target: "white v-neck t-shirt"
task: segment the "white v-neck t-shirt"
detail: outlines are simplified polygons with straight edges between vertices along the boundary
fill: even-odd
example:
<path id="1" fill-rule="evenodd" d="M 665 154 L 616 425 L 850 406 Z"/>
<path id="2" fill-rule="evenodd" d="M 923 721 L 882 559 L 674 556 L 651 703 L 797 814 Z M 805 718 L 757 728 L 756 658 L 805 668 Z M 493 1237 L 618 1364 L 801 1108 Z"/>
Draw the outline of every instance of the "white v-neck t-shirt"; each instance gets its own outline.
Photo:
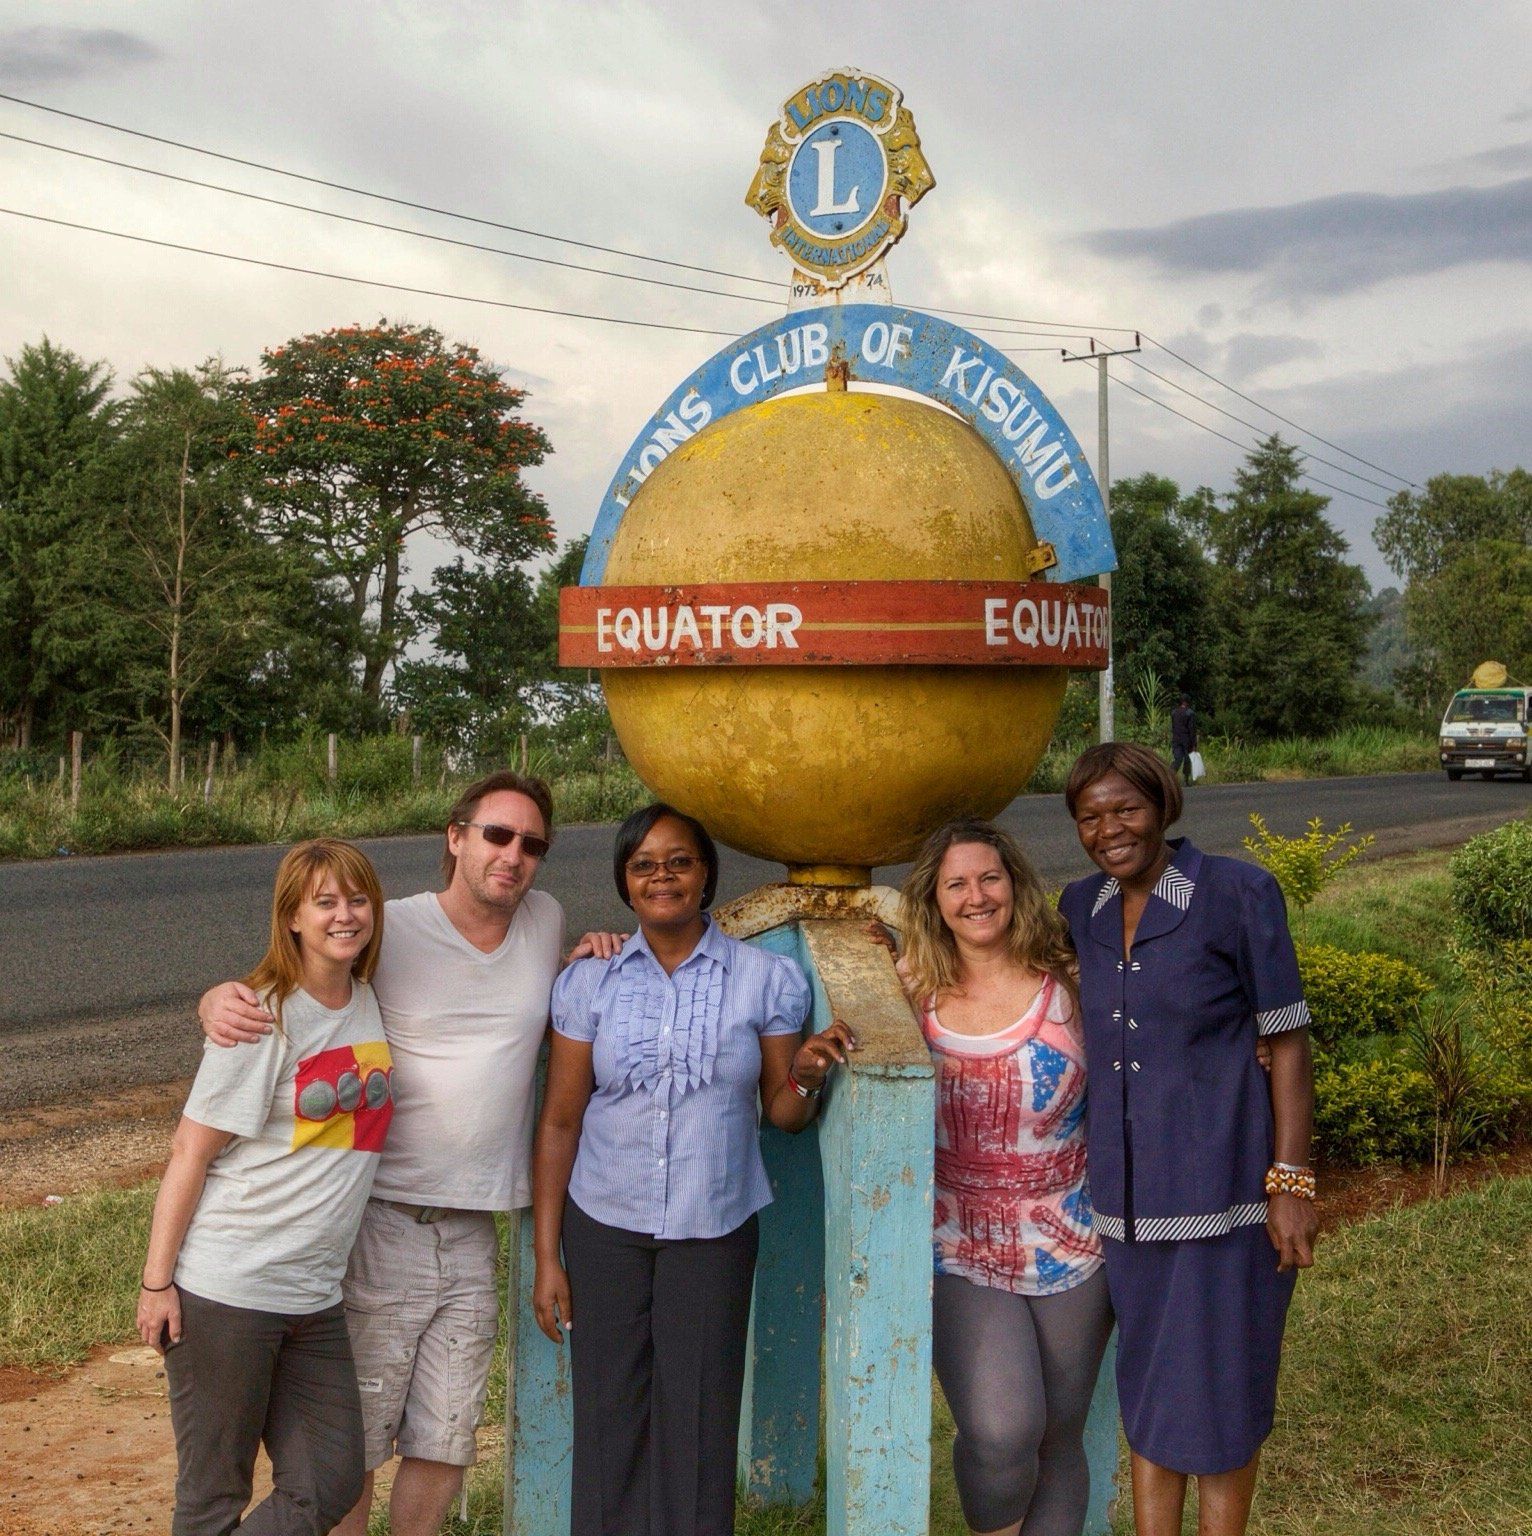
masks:
<path id="1" fill-rule="evenodd" d="M 489 954 L 476 949 L 453 925 L 433 891 L 387 902 L 380 962 L 372 980 L 393 1061 L 394 1116 L 374 1183 L 373 1196 L 419 1204 L 495 1212 L 530 1204 L 530 1158 L 534 1116 L 534 1074 L 563 945 L 564 915 L 556 899 L 533 888 L 523 896 L 502 945 Z"/>

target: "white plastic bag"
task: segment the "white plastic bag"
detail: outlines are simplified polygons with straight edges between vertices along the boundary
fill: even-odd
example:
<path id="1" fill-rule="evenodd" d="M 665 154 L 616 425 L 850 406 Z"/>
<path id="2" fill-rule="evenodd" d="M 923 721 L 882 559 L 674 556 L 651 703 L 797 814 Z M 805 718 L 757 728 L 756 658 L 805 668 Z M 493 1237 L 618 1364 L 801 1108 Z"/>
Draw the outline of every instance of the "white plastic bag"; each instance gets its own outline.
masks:
<path id="1" fill-rule="evenodd" d="M 1203 758 L 1199 751 L 1193 750 L 1189 755 L 1191 781 L 1195 783 L 1203 778 L 1206 772 Z"/>

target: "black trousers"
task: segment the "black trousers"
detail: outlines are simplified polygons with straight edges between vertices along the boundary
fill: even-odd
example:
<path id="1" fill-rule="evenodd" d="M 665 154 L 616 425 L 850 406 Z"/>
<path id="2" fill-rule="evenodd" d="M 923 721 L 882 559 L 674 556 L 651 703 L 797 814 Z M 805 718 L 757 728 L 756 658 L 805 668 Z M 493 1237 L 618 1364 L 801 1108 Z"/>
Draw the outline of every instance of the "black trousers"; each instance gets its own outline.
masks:
<path id="1" fill-rule="evenodd" d="M 182 1290 L 183 1340 L 166 1352 L 165 1363 L 179 1468 L 171 1536 L 224 1536 L 236 1530 L 248 1536 L 322 1536 L 341 1520 L 361 1496 L 363 1481 L 363 1431 L 357 1381 L 343 1307 L 339 1304 L 315 1314 L 291 1316 L 229 1306 Z M 241 1520 L 250 1498 L 256 1453 L 263 1441 L 273 1464 L 273 1491 Z"/>
<path id="2" fill-rule="evenodd" d="M 572 1300 L 573 1458 L 572 1536 L 730 1536 L 734 1529 L 737 1442 L 752 1284 L 758 1245 L 758 1222 L 755 1215 L 731 1233 L 713 1239 L 663 1240 L 599 1223 L 568 1201 L 561 1235 Z"/>

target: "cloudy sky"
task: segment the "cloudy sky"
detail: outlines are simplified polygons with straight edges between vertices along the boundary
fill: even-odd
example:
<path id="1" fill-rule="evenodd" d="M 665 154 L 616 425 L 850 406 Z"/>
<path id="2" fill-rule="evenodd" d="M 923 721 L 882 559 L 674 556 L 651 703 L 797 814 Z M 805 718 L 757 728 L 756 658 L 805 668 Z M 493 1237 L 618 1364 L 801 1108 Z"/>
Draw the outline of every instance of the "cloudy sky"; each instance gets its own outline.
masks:
<path id="1" fill-rule="evenodd" d="M 1313 474 L 1377 502 L 1405 482 L 1532 463 L 1532 12 L 1522 0 L 1293 0 L 1279 7 L 1220 0 L 1014 0 L 1004 5 L 882 3 L 712 5 L 437 0 L 432 4 L 166 0 L 0 3 L 0 93 L 276 167 L 518 227 L 785 283 L 787 266 L 742 198 L 782 98 L 829 67 L 852 64 L 901 86 L 937 180 L 889 263 L 896 300 L 1079 328 L 1076 336 L 997 339 L 1047 349 L 1144 330 L 1146 367 L 1114 363 L 1111 469 L 1227 489 L 1243 451 L 1128 391 L 1138 388 L 1244 445 L 1258 433 L 1173 388 L 1178 384 L 1265 432 L 1275 429 L 1366 479 L 1314 462 Z M 179 184 L 0 137 L 0 342 L 3 355 L 44 334 L 128 378 L 142 366 L 190 363 L 214 353 L 241 364 L 289 336 L 379 316 L 429 322 L 478 346 L 532 393 L 527 409 L 557 449 L 534 477 L 564 537 L 586 531 L 618 459 L 650 411 L 724 338 L 561 318 L 268 270 L 16 218 L 24 213 L 451 294 L 739 334 L 769 319 L 786 297 L 767 284 L 686 274 L 328 190 L 0 100 L 0 132 L 442 235 L 770 300 L 689 293 L 439 244 Z M 1094 451 L 1094 374 L 1046 349 L 1017 357 Z M 1379 508 L 1336 494 L 1330 512 L 1376 584 L 1389 579 L 1368 535 Z M 1266 407 L 1377 467 L 1293 431 Z M 1238 398 L 1188 366 L 1196 364 L 1259 403 Z"/>

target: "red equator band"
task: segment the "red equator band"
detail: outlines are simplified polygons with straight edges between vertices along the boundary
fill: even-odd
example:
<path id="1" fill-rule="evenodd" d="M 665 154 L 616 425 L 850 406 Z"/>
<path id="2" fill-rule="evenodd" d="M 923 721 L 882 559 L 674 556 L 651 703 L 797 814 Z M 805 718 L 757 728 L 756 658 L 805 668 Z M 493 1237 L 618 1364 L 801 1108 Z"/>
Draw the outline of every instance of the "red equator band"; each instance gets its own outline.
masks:
<path id="1" fill-rule="evenodd" d="M 566 588 L 560 594 L 559 662 L 562 666 L 595 668 L 692 665 L 1036 665 L 1102 668 L 1108 660 L 1109 598 L 1101 587 L 1040 582 L 929 581 L 823 581 Z"/>

